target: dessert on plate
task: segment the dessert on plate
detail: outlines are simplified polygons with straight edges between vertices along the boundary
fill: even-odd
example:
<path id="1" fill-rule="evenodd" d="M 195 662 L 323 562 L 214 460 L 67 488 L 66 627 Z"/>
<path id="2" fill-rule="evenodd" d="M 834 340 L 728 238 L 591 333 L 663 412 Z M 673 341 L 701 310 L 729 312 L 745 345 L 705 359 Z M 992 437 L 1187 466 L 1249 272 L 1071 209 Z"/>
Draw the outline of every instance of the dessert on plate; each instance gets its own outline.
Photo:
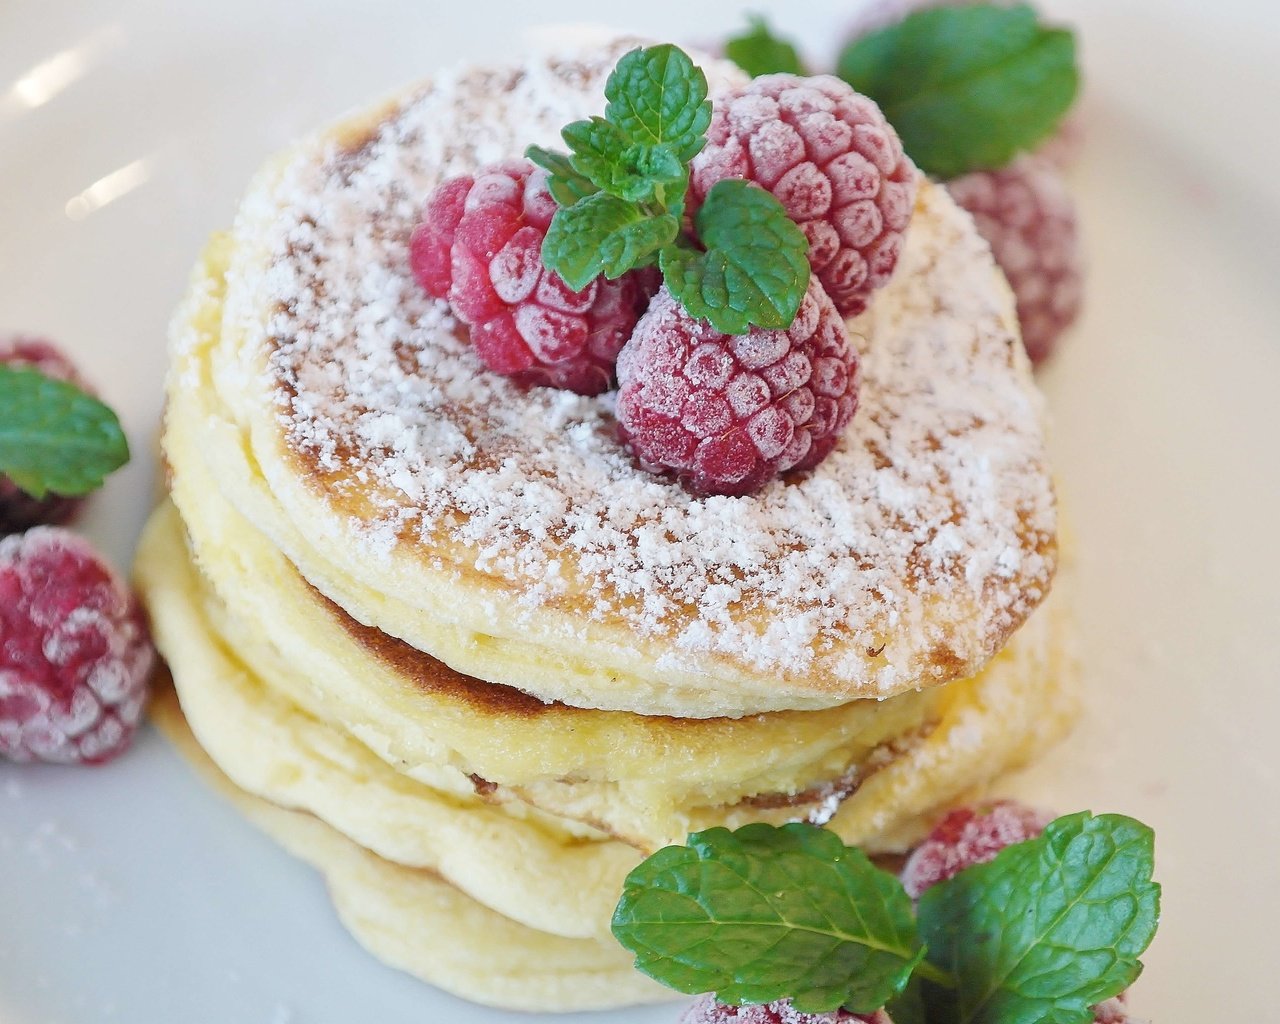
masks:
<path id="1" fill-rule="evenodd" d="M 646 856 L 703 829 L 807 821 L 873 853 L 905 852 L 946 809 L 1052 742 L 1070 721 L 1073 702 L 1062 610 L 1049 595 L 1057 566 L 1057 523 L 1038 395 L 1019 335 L 1012 294 L 971 220 L 941 187 L 905 171 L 883 179 L 913 198 L 871 293 L 832 284 L 848 263 L 820 264 L 824 235 L 806 227 L 818 293 L 790 312 L 819 332 L 835 299 L 853 348 L 857 411 L 821 454 L 797 450 L 788 473 L 751 479 L 751 493 L 706 493 L 692 469 L 656 474 L 646 437 L 671 392 L 638 394 L 649 367 L 639 346 L 619 357 L 623 392 L 586 393 L 610 384 L 515 365 L 497 306 L 481 317 L 424 289 L 413 246 L 426 202 L 459 176 L 475 176 L 449 230 L 467 210 L 535 194 L 541 174 L 514 168 L 528 145 L 554 145 L 564 124 L 601 113 L 611 70 L 641 43 L 617 39 L 573 51 L 447 73 L 314 136 L 271 161 L 251 185 L 232 228 L 210 240 L 174 322 L 163 443 L 168 495 L 146 529 L 135 573 L 175 685 L 157 698 L 156 717 L 181 750 L 270 834 L 324 873 L 343 921 L 375 955 L 467 999 L 520 1009 L 565 1010 L 617 1006 L 668 997 L 610 937 L 610 916 L 626 877 Z M 750 120 L 762 106 L 802 119 L 787 103 L 835 84 L 747 84 L 728 63 L 705 59 L 711 98 L 738 96 L 710 130 L 715 157 L 695 166 L 691 196 L 710 205 L 717 167 L 732 167 L 737 144 L 758 176 L 773 165 Z M 787 336 L 753 329 L 728 341 L 739 377 L 698 377 L 705 389 L 761 381 L 788 360 L 752 348 Z M 619 293 L 636 304 L 637 332 L 669 352 L 673 299 L 638 282 Z M 470 271 L 451 236 L 438 235 L 455 278 Z M 795 432 L 783 444 L 757 439 L 757 454 L 776 469 Z"/>

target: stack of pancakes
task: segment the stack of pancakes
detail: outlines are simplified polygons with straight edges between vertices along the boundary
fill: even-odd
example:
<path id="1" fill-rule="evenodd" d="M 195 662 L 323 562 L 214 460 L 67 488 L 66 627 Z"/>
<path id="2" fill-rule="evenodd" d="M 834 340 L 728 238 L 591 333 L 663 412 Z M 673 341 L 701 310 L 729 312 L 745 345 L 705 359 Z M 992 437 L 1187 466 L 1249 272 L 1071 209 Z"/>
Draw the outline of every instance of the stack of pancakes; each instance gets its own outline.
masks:
<path id="1" fill-rule="evenodd" d="M 232 231 L 212 239 L 175 322 L 164 434 L 169 496 L 146 530 L 136 571 L 175 684 L 156 712 L 171 738 L 268 831 L 327 875 L 342 919 L 374 954 L 457 994 L 493 1005 L 553 1010 L 616 1006 L 669 995 L 635 972 L 607 928 L 625 874 L 646 854 L 706 827 L 807 819 L 875 852 L 904 849 L 935 814 L 1056 738 L 1071 714 L 1060 621 L 1046 598 L 1056 564 L 1056 521 L 1037 396 L 1018 337 L 1011 295 L 969 220 L 938 187 L 924 183 L 897 275 L 850 328 L 864 361 L 860 411 L 838 449 L 816 469 L 746 498 L 695 498 L 638 468 L 615 439 L 608 399 L 519 387 L 483 369 L 445 305 L 422 295 L 408 270 L 407 245 L 424 197 L 441 179 L 555 140 L 564 123 L 600 112 L 607 71 L 632 43 L 617 41 L 589 52 L 451 74 L 304 142 L 269 165 L 254 183 Z M 734 81 L 730 68 L 707 64 L 712 87 Z"/>

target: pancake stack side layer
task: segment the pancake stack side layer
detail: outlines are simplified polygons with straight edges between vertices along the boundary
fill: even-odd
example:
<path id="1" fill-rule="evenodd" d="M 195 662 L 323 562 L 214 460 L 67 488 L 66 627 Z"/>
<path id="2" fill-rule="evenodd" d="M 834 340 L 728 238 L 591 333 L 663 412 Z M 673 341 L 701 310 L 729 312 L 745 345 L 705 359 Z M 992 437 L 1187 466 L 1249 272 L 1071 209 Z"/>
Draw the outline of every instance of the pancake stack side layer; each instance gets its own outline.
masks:
<path id="1" fill-rule="evenodd" d="M 426 194 L 442 179 L 556 140 L 564 123 L 600 112 L 607 73 L 634 41 L 618 40 L 588 52 L 450 73 L 302 143 L 268 165 L 253 184 L 231 231 L 210 241 L 174 323 L 163 443 L 169 494 L 146 529 L 135 571 L 175 685 L 156 715 L 179 749 L 269 833 L 325 874 L 344 924 L 376 955 L 466 999 L 524 1010 L 606 1009 L 669 995 L 634 971 L 607 929 L 625 875 L 644 855 L 708 826 L 808 820 L 876 853 L 904 850 L 940 811 L 1052 743 L 1074 712 L 1062 612 L 1048 596 L 1056 565 L 1056 518 L 1037 393 L 1019 340 L 1010 292 L 970 221 L 939 188 L 924 182 L 896 277 L 849 327 L 863 360 L 861 409 L 834 453 L 813 471 L 747 498 L 697 498 L 638 469 L 615 439 L 609 399 L 519 387 L 483 369 L 445 305 L 423 295 L 408 270 L 407 243 Z M 738 81 L 727 64 L 704 61 L 713 90 Z"/>

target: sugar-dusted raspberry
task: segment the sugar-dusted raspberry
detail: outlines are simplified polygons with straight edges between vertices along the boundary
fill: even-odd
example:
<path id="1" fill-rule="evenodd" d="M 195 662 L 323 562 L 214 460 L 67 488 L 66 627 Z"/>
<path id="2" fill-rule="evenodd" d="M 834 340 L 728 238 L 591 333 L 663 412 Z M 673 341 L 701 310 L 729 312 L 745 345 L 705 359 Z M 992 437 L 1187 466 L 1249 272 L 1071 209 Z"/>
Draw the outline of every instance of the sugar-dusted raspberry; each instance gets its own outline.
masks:
<path id="1" fill-rule="evenodd" d="M 1037 837 L 1053 817 L 1013 801 L 997 801 L 975 806 L 958 808 L 948 813 L 921 844 L 911 853 L 901 872 L 901 879 L 909 895 L 915 899 L 934 884 L 950 878 L 967 867 L 989 861 L 1007 846 Z"/>
<path id="2" fill-rule="evenodd" d="M 696 209 L 716 182 L 734 178 L 753 180 L 773 194 L 808 237 L 811 267 L 843 317 L 863 311 L 871 293 L 889 280 L 898 260 L 915 201 L 917 172 L 877 105 L 834 76 L 801 77 L 787 74 L 762 75 L 742 89 L 716 99 L 707 144 L 691 164 L 690 206 Z"/>
<path id="3" fill-rule="evenodd" d="M 22 535 L 0 540 L 0 756 L 20 761 L 103 763 L 126 749 L 143 715 L 154 652 L 138 601 L 87 541 L 58 527 L 37 527 Z"/>
<path id="4" fill-rule="evenodd" d="M 891 1018 L 882 1010 L 870 1015 L 854 1014 L 844 1010 L 820 1014 L 803 1012 L 795 1009 L 787 999 L 761 1005 L 737 1007 L 721 1004 L 710 993 L 701 996 L 685 1010 L 678 1024 L 893 1024 Z"/>
<path id="5" fill-rule="evenodd" d="M 490 369 L 529 384 L 552 386 L 594 395 L 611 387 L 617 356 L 653 292 L 652 275 L 628 274 L 613 282 L 600 277 L 576 293 L 542 263 L 541 246 L 557 205 L 546 187 L 546 173 L 524 160 L 486 166 L 472 176 L 452 178 L 439 185 L 427 200 L 422 221 L 411 237 L 410 261 L 416 278 L 431 296 L 448 300 L 456 317 L 470 328 L 470 338 L 478 355 Z"/>
<path id="6" fill-rule="evenodd" d="M 830 452 L 857 408 L 860 361 L 836 308 L 816 280 L 812 280 L 792 326 L 787 331 L 755 328 L 743 335 L 721 335 L 708 322 L 691 317 L 663 287 L 654 299 L 618 360 L 619 391 L 616 412 L 621 438 L 647 469 L 672 472 L 695 494 L 749 494 L 781 471 L 814 467 Z"/>
<path id="7" fill-rule="evenodd" d="M 1040 363 L 1051 353 L 1060 335 L 1078 317 L 1082 296 L 1082 264 L 1078 241 L 1075 206 L 1057 169 L 1046 161 L 1023 156 L 1002 170 L 975 172 L 950 181 L 947 186 L 954 199 L 971 214 L 1013 289 L 1025 347 L 1033 362 Z"/>
<path id="8" fill-rule="evenodd" d="M 20 532 L 40 524 L 61 524 L 70 520 L 84 499 L 52 495 L 36 500 L 21 490 L 7 477 L 0 475 L 0 536 Z M 0 339 L 0 364 L 33 368 L 47 376 L 85 386 L 76 368 L 65 355 L 46 341 L 20 335 Z"/>

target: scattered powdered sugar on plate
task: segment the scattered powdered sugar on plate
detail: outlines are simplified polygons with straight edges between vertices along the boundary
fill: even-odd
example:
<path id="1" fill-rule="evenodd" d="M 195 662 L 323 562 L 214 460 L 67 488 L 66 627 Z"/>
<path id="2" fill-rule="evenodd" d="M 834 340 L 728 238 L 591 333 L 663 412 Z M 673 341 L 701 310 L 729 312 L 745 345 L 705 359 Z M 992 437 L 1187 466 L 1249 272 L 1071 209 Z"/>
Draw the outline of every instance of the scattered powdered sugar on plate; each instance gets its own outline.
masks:
<path id="1" fill-rule="evenodd" d="M 602 111 L 604 79 L 619 55 L 635 43 L 618 42 L 579 58 L 536 57 L 514 68 L 448 71 L 389 113 L 372 135 L 301 152 L 281 173 L 267 287 L 276 312 L 268 324 L 269 369 L 288 443 L 329 477 L 325 485 L 372 499 L 377 514 L 354 531 L 374 565 L 401 540 L 428 551 L 464 552 L 461 569 L 515 582 L 530 615 L 572 591 L 582 619 L 624 623 L 639 634 L 668 639 L 673 660 L 688 652 L 724 653 L 760 669 L 806 670 L 834 638 L 854 651 L 829 667 L 850 677 L 866 670 L 869 649 L 891 644 L 874 671 L 883 692 L 903 687 L 897 666 L 948 640 L 938 610 L 956 601 L 977 614 L 988 652 L 1035 607 L 1052 575 L 1053 497 L 1044 460 L 1039 401 L 1009 326 L 1009 303 L 970 224 L 937 189 L 925 186 L 898 275 L 852 328 L 863 358 L 862 406 L 836 452 L 804 478 L 774 482 L 756 497 L 694 499 L 674 483 L 643 473 L 616 440 L 610 396 L 587 398 L 547 389 L 523 390 L 482 368 L 444 304 L 427 298 L 410 274 L 406 248 L 425 196 L 443 177 L 474 171 L 479 163 L 518 157 L 530 142 L 556 147 L 563 124 Z M 705 62 L 715 90 L 736 72 Z M 897 656 L 902 636 L 915 653 Z"/>

